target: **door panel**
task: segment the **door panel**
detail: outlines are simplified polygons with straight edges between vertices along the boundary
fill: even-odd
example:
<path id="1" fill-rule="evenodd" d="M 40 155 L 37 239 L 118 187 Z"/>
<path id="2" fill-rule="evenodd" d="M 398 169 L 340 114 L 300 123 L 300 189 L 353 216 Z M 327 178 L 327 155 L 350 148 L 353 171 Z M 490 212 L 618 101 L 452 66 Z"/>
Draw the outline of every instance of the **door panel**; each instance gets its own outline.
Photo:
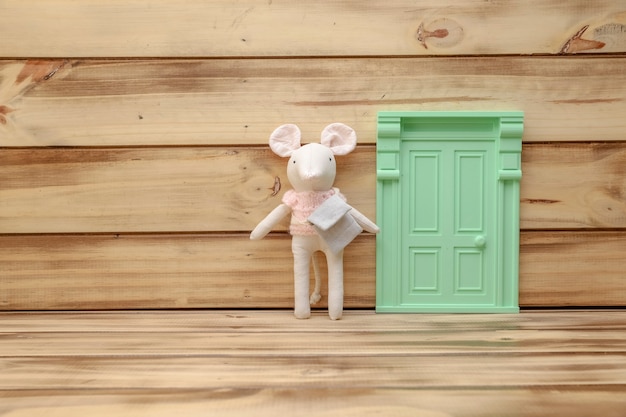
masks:
<path id="1" fill-rule="evenodd" d="M 433 305 L 493 304 L 495 292 L 495 250 L 488 243 L 488 237 L 494 233 L 494 195 L 496 187 L 493 141 L 414 141 L 405 143 L 402 151 L 405 174 L 400 179 L 402 198 L 401 213 L 408 218 L 402 223 L 411 226 L 402 231 L 402 249 L 409 256 L 403 256 L 402 275 L 405 279 L 402 303 Z"/>
<path id="2" fill-rule="evenodd" d="M 412 271 L 422 271 L 418 274 L 411 274 L 413 281 L 409 292 L 412 294 L 419 294 L 428 293 L 437 295 L 441 294 L 440 281 L 437 277 L 440 277 L 440 248 L 410 248 L 411 253 L 409 269 Z"/>
<path id="3" fill-rule="evenodd" d="M 438 232 L 440 223 L 439 219 L 441 212 L 439 193 L 440 185 L 440 161 L 441 157 L 440 152 L 434 151 L 419 151 L 409 153 L 410 179 L 414 184 L 408 190 L 408 195 L 410 199 L 404 207 L 409 208 L 411 215 L 410 217 L 411 221 L 412 229 L 415 233 L 424 232 Z"/>
<path id="4" fill-rule="evenodd" d="M 484 253 L 483 251 L 468 249 L 457 249 L 455 251 L 455 261 L 454 263 L 457 267 L 455 271 L 455 285 L 454 294 L 475 293 L 484 293 L 485 287 L 483 265 L 485 264 Z"/>
<path id="5" fill-rule="evenodd" d="M 455 152 L 455 170 L 456 174 L 455 183 L 455 213 L 456 225 L 455 230 L 458 232 L 479 232 L 484 229 L 483 220 L 485 197 L 485 154 L 482 152 Z"/>

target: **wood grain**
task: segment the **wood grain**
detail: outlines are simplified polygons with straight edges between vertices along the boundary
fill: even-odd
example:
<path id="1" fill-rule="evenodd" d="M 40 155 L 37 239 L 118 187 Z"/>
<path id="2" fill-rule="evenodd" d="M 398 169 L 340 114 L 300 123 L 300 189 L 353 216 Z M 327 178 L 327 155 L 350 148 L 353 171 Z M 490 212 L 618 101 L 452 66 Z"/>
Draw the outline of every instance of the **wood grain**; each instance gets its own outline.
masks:
<path id="1" fill-rule="evenodd" d="M 261 241 L 251 242 L 245 234 L 223 235 L 121 235 L 0 236 L 0 263 L 4 266 L 0 282 L 0 310 L 59 310 L 193 308 L 293 308 L 292 260 L 289 235 L 274 234 Z M 626 306 L 626 284 L 624 280 L 626 237 L 625 232 L 522 232 L 521 237 L 520 260 L 520 306 Z M 373 308 L 375 304 L 375 238 L 363 234 L 345 250 L 345 308 Z M 326 284 L 323 278 L 322 292 L 326 295 Z M 326 307 L 324 296 L 320 308 Z"/>
<path id="2" fill-rule="evenodd" d="M 524 142 L 569 141 L 624 141 L 626 128 L 626 58 L 622 55 L 609 57 L 497 57 L 293 59 L 90 60 L 0 61 L 0 146 L 133 146 L 156 145 L 266 145 L 269 135 L 278 125 L 289 122 L 300 125 L 306 142 L 317 140 L 323 127 L 332 122 L 341 121 L 356 129 L 361 144 L 375 144 L 377 111 L 404 110 L 520 110 L 525 112 Z"/>
<path id="3" fill-rule="evenodd" d="M 548 355 L 552 353 L 583 353 L 596 357 L 596 365 L 609 363 L 620 379 L 611 383 L 624 383 L 623 376 L 626 372 L 626 341 L 621 334 L 613 331 L 551 331 L 551 340 L 547 340 L 543 332 L 499 331 L 487 330 L 468 333 L 457 333 L 452 337 L 447 332 L 417 333 L 371 333 L 351 332 L 319 333 L 311 331 L 299 338 L 290 333 L 269 332 L 248 334 L 198 333 L 175 332 L 176 337 L 165 337 L 169 333 L 92 333 L 88 336 L 62 333 L 22 333 L 2 335 L 3 341 L 2 359 L 23 356 L 33 359 L 53 357 L 71 359 L 79 351 L 84 358 L 128 358 L 139 359 L 147 357 L 192 357 L 215 358 L 222 361 L 222 371 L 218 367 L 219 362 L 208 363 L 216 378 L 212 385 L 202 385 L 208 389 L 230 384 L 227 375 L 231 366 L 223 364 L 224 358 L 244 358 L 253 360 L 239 362 L 249 373 L 251 367 L 257 374 L 268 374 L 269 379 L 279 379 L 284 386 L 298 386 L 298 379 L 288 379 L 285 374 L 270 376 L 262 363 L 267 361 L 267 368 L 280 369 L 299 359 L 305 362 L 313 356 L 360 358 L 359 363 L 371 372 L 370 366 L 365 358 L 389 355 L 389 346 L 394 346 L 393 354 L 397 356 L 414 357 L 418 363 L 421 356 L 426 356 L 425 363 L 433 355 L 516 354 Z M 349 376 L 349 381 L 339 381 L 339 385 L 364 379 L 365 374 Z M 378 366 L 372 362 L 372 368 L 389 368 L 389 361 L 381 361 Z M 456 374 L 459 385 L 466 386 L 472 383 Z M 497 386 L 506 386 L 500 375 L 496 374 Z M 538 367 L 550 359 L 543 357 L 534 363 Z M 295 368 L 295 375 L 302 376 L 306 368 Z M 129 368 L 121 367 L 124 372 L 135 373 L 128 360 Z M 510 371 L 519 372 L 521 368 L 509 363 Z M 373 384 L 364 380 L 363 384 L 353 383 L 357 387 Z M 476 366 L 477 362 L 464 365 L 461 369 Z M 354 369 L 357 364 L 354 360 L 347 368 Z M 569 336 L 567 345 L 558 342 Z M 566 385 L 563 381 L 544 383 Z M 603 361 L 601 355 L 612 356 Z M 514 380 L 509 383 L 515 387 L 518 383 Z M 288 311 L 282 313 L 295 319 Z M 189 361 L 185 367 L 195 367 Z M 592 358 L 580 359 L 588 363 Z M 578 381 L 586 385 L 591 381 Z M 324 343 L 312 342 L 323 339 Z M 26 337 L 30 343 L 23 343 Z M 318 317 L 324 321 L 328 317 Z"/>
<path id="4" fill-rule="evenodd" d="M 248 232 L 281 201 L 282 194 L 290 187 L 286 174 L 285 160 L 273 154 L 268 147 L 224 148 L 181 147 L 177 148 L 80 149 L 5 149 L 0 154 L 0 233 L 239 232 Z M 526 144 L 522 152 L 521 227 L 525 230 L 610 228 L 621 229 L 626 228 L 626 171 L 626 142 L 613 143 L 574 143 Z M 370 218 L 375 220 L 375 148 L 363 144 L 354 153 L 338 159 L 338 174 L 336 184 L 348 198 L 350 203 Z M 276 176 L 281 184 L 281 191 L 273 197 Z M 288 223 L 286 218 L 275 231 L 286 231 Z"/>
<path id="5" fill-rule="evenodd" d="M 183 412 L 187 415 L 206 415 L 206 409 L 226 416 L 269 415 L 287 411 L 289 415 L 344 416 L 477 416 L 486 415 L 543 416 L 548 412 L 580 417 L 599 412 L 604 416 L 619 417 L 626 404 L 623 393 L 626 386 L 626 346 L 618 330 L 626 327 L 625 311 L 588 312 L 582 311 L 557 312 L 541 311 L 509 315 L 457 315 L 417 314 L 380 315 L 363 311 L 348 311 L 342 321 L 331 321 L 322 313 L 314 313 L 310 320 L 300 321 L 283 311 L 221 311 L 169 312 L 29 313 L 0 313 L 0 365 L 4 372 L 0 384 L 0 413 L 21 417 L 38 413 L 78 416 L 162 416 Z"/>
<path id="6" fill-rule="evenodd" d="M 0 154 L 0 175 L 2 179 L 0 215 L 0 233 L 73 233 L 78 232 L 249 231 L 280 202 L 285 190 L 290 188 L 286 173 L 286 161 L 272 153 L 268 148 L 185 148 L 13 150 L 7 149 Z M 375 185 L 373 151 L 372 147 L 338 159 L 342 171 L 335 185 L 350 198 L 354 205 L 370 218 L 375 219 Z M 282 184 L 282 191 L 273 197 L 276 176 Z M 286 218 L 279 230 L 286 231 L 290 219 Z M 367 163 L 371 170 L 362 169 Z"/>
<path id="7" fill-rule="evenodd" d="M 542 416 L 549 415 L 622 417 L 626 408 L 626 283 L 624 279 L 626 243 L 626 1 L 601 0 L 592 2 L 436 0 L 392 2 L 251 0 L 238 1 L 162 0 L 8 0 L 0 3 L 0 311 L 0 416 L 207 416 L 370 416 L 425 417 Z M 309 321 L 293 319 L 292 259 L 285 221 L 260 243 L 248 240 L 249 230 L 278 203 L 288 185 L 283 161 L 267 149 L 268 134 L 281 123 L 298 123 L 306 142 L 316 140 L 325 125 L 339 120 L 356 128 L 360 145 L 358 151 L 339 160 L 338 184 L 354 206 L 375 219 L 376 113 L 382 110 L 495 110 L 524 110 L 525 120 L 521 201 L 520 306 L 560 308 L 512 315 L 375 315 L 375 237 L 363 234 L 348 247 L 345 258 L 345 317 L 339 322 L 328 320 L 324 299 Z M 603 307 L 590 312 L 562 310 L 582 306 Z M 272 197 L 277 178 L 283 189 Z"/>
<path id="8" fill-rule="evenodd" d="M 2 272 L 0 283 L 0 309 L 119 309 L 152 308 L 293 308 L 293 271 L 290 238 L 286 235 L 269 236 L 262 241 L 250 241 L 247 235 L 146 235 L 44 236 L 0 237 Z M 356 239 L 345 252 L 345 304 L 350 307 L 373 306 L 375 297 L 373 237 L 363 236 Z M 321 270 L 325 275 L 323 255 L 320 260 Z M 325 278 L 321 290 L 327 294 Z M 325 307 L 325 296 L 319 307 Z"/>
<path id="9" fill-rule="evenodd" d="M 246 417 L 252 414 L 261 417 L 270 417 L 285 412 L 294 417 L 310 416 L 343 417 L 392 415 L 398 417 L 433 416 L 475 417 L 485 415 L 504 415 L 514 417 L 541 417 L 552 413 L 574 417 L 586 417 L 598 413 L 606 417 L 621 417 L 625 404 L 623 386 L 597 385 L 592 386 L 539 388 L 535 387 L 519 387 L 507 389 L 485 389 L 481 387 L 467 387 L 460 389 L 398 388 L 384 389 L 326 388 L 318 386 L 310 389 L 256 389 L 227 387 L 213 390 L 199 389 L 167 389 L 151 390 L 132 388 L 102 390 L 83 388 L 79 390 L 12 390 L 0 391 L 0 411 L 14 417 L 29 417 L 40 410 L 68 417 L 140 416 L 161 417 L 179 414 L 191 417 L 206 416 L 209 409 L 225 417 Z M 263 378 L 260 374 L 254 374 L 255 381 Z"/>
<path id="10" fill-rule="evenodd" d="M 577 233 L 556 232 L 521 233 L 520 266 L 520 303 L 527 306 L 543 306 L 552 305 L 571 306 L 588 305 L 587 300 L 595 299 L 598 305 L 626 305 L 626 290 L 624 276 L 626 269 L 626 260 L 623 255 L 626 248 L 626 235 L 620 232 Z"/>
<path id="11" fill-rule="evenodd" d="M 182 310 L 165 312 L 152 310 L 114 311 L 97 311 L 1 312 L 0 333 L 91 333 L 157 333 L 180 332 L 194 333 L 201 332 L 238 333 L 244 330 L 248 333 L 278 332 L 283 333 L 306 333 L 310 328 L 283 311 L 271 310 Z M 462 332 L 481 331 L 487 328 L 497 331 L 522 330 L 526 331 L 569 330 L 583 331 L 598 330 L 619 332 L 626 329 L 623 310 L 618 309 L 604 310 L 599 314 L 592 314 L 588 311 L 572 309 L 548 310 L 525 310 L 520 314 L 433 314 L 423 315 L 421 320 L 410 314 L 376 314 L 371 310 L 350 310 L 346 315 L 347 319 L 339 322 L 325 319 L 323 312 L 314 313 L 314 331 L 320 333 L 330 333 L 338 331 L 372 333 L 387 332 L 391 333 L 414 332 L 435 333 L 444 329 L 450 332 Z"/>
<path id="12" fill-rule="evenodd" d="M 90 350 L 80 358 L 70 360 L 66 354 L 20 358 L 0 357 L 0 366 L 8 370 L 0 383 L 0 392 L 4 389 L 36 390 L 61 385 L 67 390 L 118 388 L 122 378 L 128 386 L 141 386 L 145 389 L 219 389 L 225 386 L 236 386 L 247 380 L 251 389 L 268 388 L 275 389 L 288 388 L 307 389 L 324 380 L 326 388 L 383 389 L 417 386 L 432 389 L 461 389 L 472 386 L 501 389 L 532 385 L 537 388 L 558 386 L 563 387 L 595 384 L 600 380 L 607 385 L 625 384 L 626 356 L 623 352 L 587 353 L 586 348 L 573 343 L 567 346 L 578 355 L 552 350 L 550 343 L 513 338 L 519 344 L 543 344 L 548 353 L 536 352 L 532 348 L 522 353 L 499 349 L 500 356 L 490 349 L 479 350 L 487 354 L 468 361 L 475 348 L 461 352 L 447 348 L 444 342 L 433 341 L 430 334 L 411 334 L 411 339 L 422 338 L 428 340 L 422 344 L 382 333 L 378 339 L 393 347 L 409 343 L 415 348 L 394 350 L 395 358 L 368 348 L 359 349 L 353 354 L 346 354 L 339 343 L 357 343 L 361 346 L 369 346 L 371 340 L 343 334 L 335 338 L 337 343 L 311 352 L 299 344 L 292 347 L 307 355 L 300 355 L 289 349 L 281 350 L 281 356 L 267 354 L 261 349 L 251 349 L 241 343 L 257 343 L 259 339 L 273 338 L 277 343 L 291 344 L 294 333 L 282 334 L 269 333 L 255 337 L 231 337 L 227 346 L 223 345 L 224 336 L 207 334 L 205 338 L 188 339 L 187 335 L 178 333 L 181 342 L 192 343 L 186 358 L 173 347 L 163 347 L 166 355 L 143 355 L 130 348 L 131 359 L 118 354 L 111 340 L 121 339 L 122 335 L 111 333 L 104 338 L 95 336 L 94 341 L 103 344 L 103 350 L 113 350 L 113 355 L 91 355 Z M 473 338 L 463 338 L 448 342 L 464 346 L 490 344 L 481 338 L 484 334 L 475 334 Z M 155 337 L 143 333 L 140 338 L 129 337 L 127 344 L 155 343 Z M 435 348 L 441 348 L 441 356 L 447 355 L 445 368 L 431 362 Z M 58 341 L 26 334 L 34 342 L 48 341 L 55 352 Z M 194 343 L 201 343 L 221 349 L 220 355 L 212 349 L 201 350 Z M 60 333 L 55 338 L 71 343 L 73 336 Z M 330 336 L 307 332 L 310 337 L 327 340 Z M 561 341 L 567 332 L 550 336 Z M 400 360 L 397 356 L 412 357 L 408 364 Z M 587 335 L 602 338 L 606 335 L 600 332 Z M 576 379 L 572 380 L 572 369 L 579 370 Z M 18 354 L 25 356 L 33 352 L 28 349 Z M 264 383 L 254 382 L 263 374 Z M 377 369 L 386 369 L 384 374 L 377 375 Z M 86 347 L 80 343 L 74 351 Z M 490 372 L 475 370 L 488 368 Z M 331 373 L 337 374 L 327 381 Z M 511 362 L 514 353 L 518 358 Z"/>
<path id="13" fill-rule="evenodd" d="M 554 143 L 543 145 L 524 146 L 522 153 L 521 205 L 520 224 L 521 228 L 538 230 L 559 229 L 623 228 L 626 224 L 626 144 L 589 143 L 581 144 L 565 144 Z"/>
<path id="14" fill-rule="evenodd" d="M 473 1 L 421 1 L 418 6 L 411 0 L 395 0 L 380 4 L 355 1 L 308 1 L 295 3 L 284 0 L 249 0 L 240 2 L 187 0 L 177 2 L 140 0 L 126 1 L 89 0 L 78 3 L 70 0 L 53 0 L 42 3 L 35 0 L 23 0 L 6 3 L 0 16 L 0 37 L 5 40 L 0 48 L 0 56 L 7 57 L 144 57 L 167 56 L 185 57 L 206 56 L 301 56 L 398 55 L 544 54 L 594 52 L 626 52 L 626 38 L 621 29 L 626 22 L 624 1 L 567 2 L 534 0 L 485 3 Z M 575 37 L 583 26 L 590 26 L 583 36 Z"/>

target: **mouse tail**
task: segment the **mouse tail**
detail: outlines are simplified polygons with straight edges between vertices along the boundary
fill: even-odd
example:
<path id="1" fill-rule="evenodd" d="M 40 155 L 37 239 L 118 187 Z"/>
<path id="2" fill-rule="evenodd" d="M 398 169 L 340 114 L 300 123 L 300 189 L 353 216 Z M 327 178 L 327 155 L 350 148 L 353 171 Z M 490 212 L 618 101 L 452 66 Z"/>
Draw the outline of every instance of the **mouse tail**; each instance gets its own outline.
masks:
<path id="1" fill-rule="evenodd" d="M 314 272 L 315 282 L 314 290 L 310 297 L 310 304 L 313 305 L 317 303 L 321 300 L 321 280 L 319 267 L 318 260 L 316 256 L 316 251 L 311 255 L 313 267 Z"/>

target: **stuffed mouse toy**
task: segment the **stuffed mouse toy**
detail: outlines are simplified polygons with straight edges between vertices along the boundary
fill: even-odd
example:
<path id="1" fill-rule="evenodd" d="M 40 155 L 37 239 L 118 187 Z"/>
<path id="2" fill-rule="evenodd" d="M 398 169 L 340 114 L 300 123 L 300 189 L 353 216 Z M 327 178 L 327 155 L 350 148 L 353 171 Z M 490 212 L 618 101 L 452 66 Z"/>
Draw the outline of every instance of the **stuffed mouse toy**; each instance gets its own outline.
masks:
<path id="1" fill-rule="evenodd" d="M 291 212 L 290 233 L 292 237 L 292 248 L 294 263 L 295 316 L 300 319 L 310 318 L 310 305 L 320 300 L 319 287 L 319 277 L 316 272 L 315 292 L 309 297 L 309 275 L 311 260 L 315 252 L 320 251 L 325 254 L 328 266 L 328 309 L 330 318 L 336 320 L 342 318 L 343 306 L 343 248 L 363 230 L 373 233 L 378 233 L 379 227 L 357 210 L 347 204 L 346 199 L 333 185 L 336 174 L 336 166 L 335 155 L 346 155 L 356 148 L 356 135 L 353 129 L 343 123 L 333 123 L 324 128 L 321 135 L 321 143 L 312 143 L 302 146 L 300 129 L 294 124 L 281 125 L 271 134 L 269 143 L 273 152 L 282 157 L 289 157 L 287 175 L 293 189 L 285 192 L 281 204 L 272 211 L 255 227 L 250 236 L 252 240 L 262 239 L 279 222 Z"/>

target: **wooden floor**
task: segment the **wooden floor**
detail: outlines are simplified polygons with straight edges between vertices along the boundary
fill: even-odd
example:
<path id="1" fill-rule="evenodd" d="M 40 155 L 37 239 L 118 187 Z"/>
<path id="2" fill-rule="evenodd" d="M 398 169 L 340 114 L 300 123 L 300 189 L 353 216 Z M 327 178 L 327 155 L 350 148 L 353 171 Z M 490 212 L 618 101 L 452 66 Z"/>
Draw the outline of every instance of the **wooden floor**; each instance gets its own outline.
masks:
<path id="1" fill-rule="evenodd" d="M 305 322 L 294 319 L 289 311 L 229 311 L 0 313 L 0 416 L 186 416 L 409 416 L 543 416 L 548 415 L 622 417 L 626 415 L 626 310 L 618 311 L 530 311 L 515 315 L 379 315 L 371 311 L 346 311 L 343 321 L 333 322 L 321 311 Z"/>

